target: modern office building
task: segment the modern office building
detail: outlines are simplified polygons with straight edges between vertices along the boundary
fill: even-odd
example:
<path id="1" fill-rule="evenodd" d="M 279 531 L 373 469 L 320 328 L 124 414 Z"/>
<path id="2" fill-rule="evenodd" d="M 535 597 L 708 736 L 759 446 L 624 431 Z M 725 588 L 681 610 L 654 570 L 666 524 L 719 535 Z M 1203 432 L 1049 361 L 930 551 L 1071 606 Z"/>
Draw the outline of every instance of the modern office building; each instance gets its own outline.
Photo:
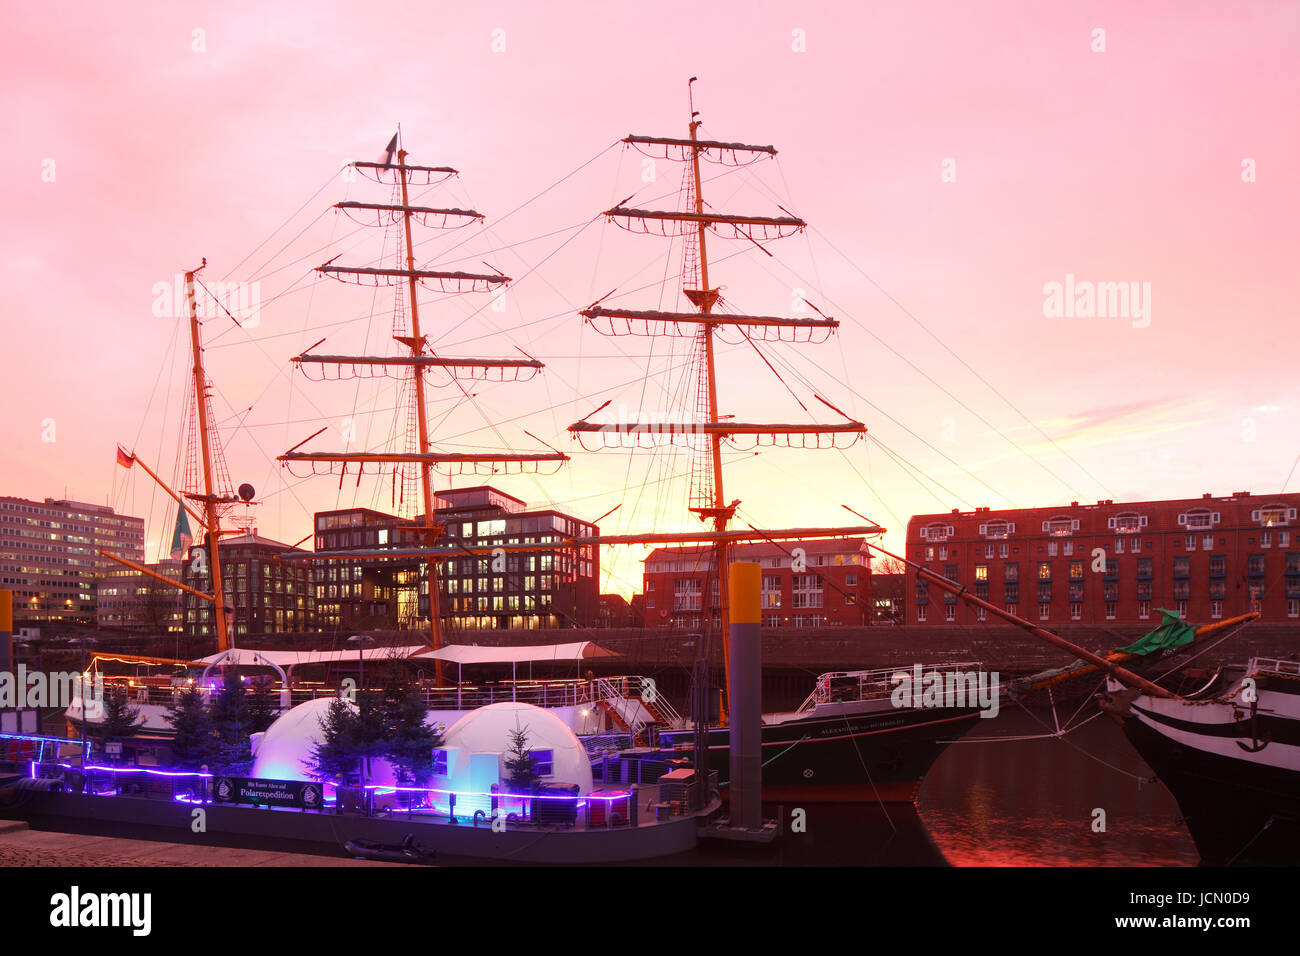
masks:
<path id="1" fill-rule="evenodd" d="M 103 629 L 131 631 L 161 635 L 182 634 L 184 621 L 184 593 L 134 569 L 110 563 L 109 567 L 102 570 L 97 580 L 96 618 L 98 626 Z M 147 566 L 152 571 L 177 581 L 181 580 L 182 562 L 178 559 L 167 559 Z"/>
<path id="2" fill-rule="evenodd" d="M 847 625 L 863 625 L 871 623 L 870 558 L 862 537 L 737 545 L 731 549 L 731 561 L 759 562 L 761 569 L 762 624 L 768 627 L 812 628 Z M 709 619 L 716 627 L 720 621 L 718 581 L 712 547 L 673 547 L 656 549 L 646 556 L 644 574 L 644 618 L 646 627 L 699 628 Z"/>
<path id="3" fill-rule="evenodd" d="M 111 507 L 51 498 L 40 501 L 0 496 L 0 587 L 14 591 L 15 618 L 19 621 L 92 625 L 96 622 L 96 577 L 113 563 L 97 553 L 101 549 L 141 563 L 145 559 L 144 519 L 117 514 Z"/>
<path id="4" fill-rule="evenodd" d="M 526 629 L 597 625 L 599 618 L 599 559 L 596 547 L 540 549 L 528 552 L 508 552 L 509 545 L 558 543 L 562 538 L 596 535 L 597 526 L 553 509 L 529 509 L 526 502 L 486 485 L 440 492 L 435 517 L 442 530 L 437 542 L 448 554 L 438 565 L 440 617 L 449 627 Z M 427 577 L 422 560 L 359 554 L 355 557 L 316 561 L 315 589 L 319 626 L 324 629 L 423 628 L 429 617 Z M 404 519 L 367 509 L 346 509 L 315 514 L 315 550 L 369 552 L 421 546 L 424 518 Z M 470 549 L 502 547 L 495 557 L 463 553 Z"/>
<path id="5" fill-rule="evenodd" d="M 973 594 L 1033 622 L 1048 625 L 1136 625 L 1160 621 L 1159 608 L 1169 609 L 1192 621 L 1208 622 L 1258 610 L 1264 620 L 1300 620 L 1299 494 L 1257 496 L 1240 492 L 1225 497 L 1120 503 L 1109 500 L 1056 507 L 995 511 L 988 509 L 913 517 L 908 526 L 907 558 L 971 589 Z M 979 623 L 989 617 L 985 609 L 977 608 L 924 581 L 908 567 L 908 623 Z"/>

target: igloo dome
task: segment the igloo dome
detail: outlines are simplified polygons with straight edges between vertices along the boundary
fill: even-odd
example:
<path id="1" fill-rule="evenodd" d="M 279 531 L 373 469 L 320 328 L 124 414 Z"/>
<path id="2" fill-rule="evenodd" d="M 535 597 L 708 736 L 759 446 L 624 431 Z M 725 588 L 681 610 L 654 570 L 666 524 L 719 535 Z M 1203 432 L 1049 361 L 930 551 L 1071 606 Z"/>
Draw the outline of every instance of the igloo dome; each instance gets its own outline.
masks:
<path id="1" fill-rule="evenodd" d="M 511 746 L 511 734 L 518 729 L 527 732 L 526 745 L 538 760 L 542 783 L 578 784 L 579 793 L 586 794 L 592 789 L 591 763 L 585 747 L 564 721 L 551 711 L 527 703 L 507 701 L 481 707 L 460 718 L 447 730 L 441 750 L 446 752 L 446 775 L 436 775 L 431 786 L 461 792 L 488 792 L 493 784 L 504 783 L 509 776 L 505 765 Z"/>
<path id="2" fill-rule="evenodd" d="M 262 779 L 307 781 L 313 779 L 309 767 L 314 747 L 322 740 L 322 723 L 326 718 L 329 708 L 335 698 L 322 697 L 295 706 L 284 713 L 260 736 L 250 775 Z"/>
<path id="3" fill-rule="evenodd" d="M 298 705 L 285 712 L 262 735 L 254 735 L 256 750 L 250 775 L 257 778 L 280 780 L 313 780 L 310 765 L 313 752 L 323 735 L 322 726 L 330 706 L 336 698 L 322 697 Z M 368 784 L 389 785 L 396 783 L 396 774 L 391 766 L 384 758 L 370 758 Z M 430 712 L 425 716 L 425 723 L 434 727 L 441 725 L 436 713 Z M 349 707 L 356 711 L 356 704 L 348 702 Z"/>

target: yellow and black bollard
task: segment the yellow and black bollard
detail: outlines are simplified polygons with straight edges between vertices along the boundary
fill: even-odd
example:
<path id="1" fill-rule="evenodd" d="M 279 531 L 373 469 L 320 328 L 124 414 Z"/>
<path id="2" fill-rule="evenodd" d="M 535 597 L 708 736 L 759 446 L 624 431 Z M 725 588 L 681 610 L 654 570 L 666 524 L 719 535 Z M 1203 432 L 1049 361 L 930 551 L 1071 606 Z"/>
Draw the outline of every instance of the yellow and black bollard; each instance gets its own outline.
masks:
<path id="1" fill-rule="evenodd" d="M 761 566 L 754 562 L 737 562 L 730 566 L 729 686 L 728 697 L 731 704 L 730 723 L 730 809 L 732 826 L 756 831 L 761 825 L 761 646 L 760 641 L 761 605 Z"/>

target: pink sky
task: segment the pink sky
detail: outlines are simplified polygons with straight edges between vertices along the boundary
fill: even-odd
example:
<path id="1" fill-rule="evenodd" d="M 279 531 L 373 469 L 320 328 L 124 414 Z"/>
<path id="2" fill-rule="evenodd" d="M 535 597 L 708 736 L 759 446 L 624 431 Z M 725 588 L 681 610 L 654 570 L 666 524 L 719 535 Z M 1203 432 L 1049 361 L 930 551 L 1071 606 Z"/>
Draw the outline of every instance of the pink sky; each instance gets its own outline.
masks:
<path id="1" fill-rule="evenodd" d="M 177 320 L 152 316 L 153 285 L 208 258 L 207 280 L 259 281 L 264 306 L 255 329 L 205 322 L 219 418 L 226 420 L 231 475 L 258 487 L 260 533 L 292 543 L 308 533 L 313 509 L 389 505 L 387 491 L 321 478 L 297 484 L 273 458 L 323 425 L 332 430 L 310 447 L 337 448 L 340 421 L 354 417 L 360 447 L 381 446 L 394 390 L 304 382 L 287 359 L 326 334 L 328 351 L 388 350 L 391 297 L 311 278 L 307 269 L 343 252 L 340 262 L 375 259 L 381 249 L 328 209 L 345 197 L 384 203 L 387 191 L 340 177 L 344 160 L 375 160 L 399 122 L 413 162 L 459 167 L 461 178 L 422 201 L 480 208 L 488 228 L 423 242 L 424 262 L 468 236 L 456 268 L 481 269 L 481 258 L 516 278 L 504 315 L 473 311 L 484 300 L 428 301 L 421 311 L 432 341 L 452 354 L 512 354 L 517 345 L 548 363 L 541 380 L 484 388 L 440 426 L 446 449 L 501 445 L 485 418 L 515 450 L 536 450 L 525 429 L 575 456 L 557 478 L 500 480 L 506 491 L 594 517 L 623 502 L 604 531 L 693 529 L 682 479 L 641 487 L 685 462 L 576 448 L 563 428 L 607 399 L 652 413 L 670 407 L 653 386 L 642 396 L 648 340 L 598 337 L 573 313 L 616 286 L 623 307 L 657 308 L 661 276 L 678 265 L 677 247 L 589 219 L 629 193 L 643 206 L 671 204 L 679 170 L 661 162 L 657 184 L 640 182 L 639 155 L 608 146 L 625 134 L 685 135 L 687 78 L 693 75 L 706 137 L 776 145 L 780 158 L 705 187 L 717 209 L 777 216 L 776 200 L 814 227 L 761 253 L 747 243 L 711 241 L 715 281 L 737 310 L 788 315 L 797 288 L 844 325 L 827 345 L 771 349 L 792 390 L 815 410 L 814 390 L 865 422 L 873 436 L 932 480 L 925 489 L 872 442 L 839 452 L 732 455 L 726 489 L 750 520 L 769 527 L 844 522 L 843 502 L 889 526 L 896 546 L 908 516 L 959 507 L 1280 491 L 1300 450 L 1294 422 L 1300 390 L 1281 358 L 1291 345 L 1300 202 L 1296 4 L 902 4 L 861 8 L 763 2 L 731 5 L 579 3 L 441 7 L 395 3 L 370 16 L 356 4 L 175 4 L 91 10 L 75 2 L 11 7 L 3 37 L 5 230 L 0 234 L 5 338 L 4 494 L 103 501 L 148 518 L 151 544 L 169 533 L 165 504 L 144 477 L 113 469 L 117 440 L 171 474 L 184 365 L 169 348 Z M 743 420 L 807 420 L 795 400 L 746 346 L 721 349 L 721 406 Z M 1045 318 L 1044 283 L 1088 281 L 1151 283 L 1150 325 L 1121 317 Z M 606 588 L 625 592 L 640 583 L 639 550 L 606 553 Z M 1015 412 L 914 322 L 909 311 L 1017 407 Z M 501 217 L 596 155 L 597 159 L 519 213 Z M 1243 160 L 1253 160 L 1257 182 L 1242 182 Z M 1092 52 L 1094 29 L 1105 30 L 1105 52 Z M 672 364 L 659 342 L 651 370 Z M 957 181 L 940 177 L 951 157 Z"/>

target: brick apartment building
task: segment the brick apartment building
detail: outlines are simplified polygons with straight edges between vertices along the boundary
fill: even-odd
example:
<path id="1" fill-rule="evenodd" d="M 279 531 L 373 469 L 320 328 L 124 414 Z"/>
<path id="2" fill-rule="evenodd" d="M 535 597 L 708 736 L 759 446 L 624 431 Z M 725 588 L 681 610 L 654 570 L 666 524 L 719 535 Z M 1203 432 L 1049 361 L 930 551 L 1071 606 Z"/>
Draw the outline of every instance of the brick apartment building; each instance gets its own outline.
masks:
<path id="1" fill-rule="evenodd" d="M 316 629 L 316 611 L 312 569 L 309 562 L 276 560 L 293 547 L 257 535 L 255 531 L 221 541 L 219 547 L 226 608 L 234 609 L 228 619 L 237 640 L 244 637 L 309 631 Z M 184 611 L 183 635 L 188 639 L 215 639 L 213 604 L 186 592 L 183 599 Z M 196 554 L 204 549 L 200 544 L 188 548 L 181 572 L 181 582 L 208 595 L 213 592 L 210 570 L 204 559 L 195 560 Z"/>
<path id="2" fill-rule="evenodd" d="M 1169 609 L 1194 622 L 1209 622 L 1256 610 L 1268 621 L 1300 620 L 1300 494 L 1258 496 L 1240 492 L 1225 497 L 1120 503 L 1112 501 L 1044 508 L 992 511 L 988 509 L 913 517 L 908 525 L 906 557 L 969 588 L 973 594 L 1033 622 L 1054 625 L 1136 625 L 1160 621 L 1159 608 Z M 915 568 L 907 568 L 908 624 L 972 624 L 986 620 L 986 612 L 917 577 Z"/>
<path id="3" fill-rule="evenodd" d="M 861 538 L 741 544 L 731 548 L 731 561 L 759 562 L 761 569 L 762 624 L 769 627 L 815 627 L 870 624 L 871 612 L 871 587 L 869 555 Z M 707 547 L 657 548 L 646 557 L 644 575 L 644 623 L 646 627 L 699 628 L 709 619 L 716 627 L 720 620 L 718 583 L 713 550 Z"/>
<path id="4" fill-rule="evenodd" d="M 439 492 L 436 520 L 445 530 L 438 542 L 453 553 L 439 564 L 438 574 L 441 618 L 451 626 L 468 629 L 501 628 L 527 629 L 598 625 L 599 619 L 599 556 L 596 547 L 542 549 L 535 552 L 506 554 L 498 567 L 489 556 L 455 556 L 457 548 L 483 548 L 555 541 L 563 537 L 596 535 L 597 526 L 553 509 L 529 509 L 526 502 L 486 485 Z M 325 630 L 423 626 L 429 619 L 427 576 L 419 559 L 362 556 L 315 561 L 315 588 L 319 625 Z M 418 547 L 422 541 L 423 518 L 409 520 L 366 509 L 344 509 L 315 515 L 315 547 L 317 551 L 364 551 Z"/>

